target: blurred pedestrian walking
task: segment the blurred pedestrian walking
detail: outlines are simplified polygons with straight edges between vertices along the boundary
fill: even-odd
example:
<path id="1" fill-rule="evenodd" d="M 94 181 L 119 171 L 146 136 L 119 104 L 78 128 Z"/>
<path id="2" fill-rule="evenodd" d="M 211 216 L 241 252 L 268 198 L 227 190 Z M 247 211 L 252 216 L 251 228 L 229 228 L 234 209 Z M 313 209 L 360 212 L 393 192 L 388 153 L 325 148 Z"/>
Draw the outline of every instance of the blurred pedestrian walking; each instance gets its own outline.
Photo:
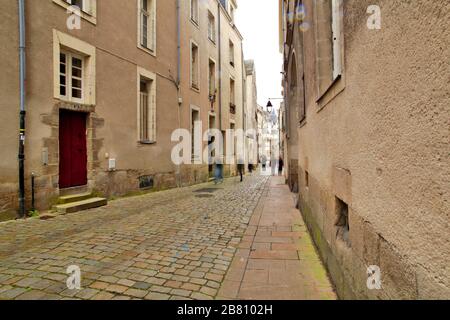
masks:
<path id="1" fill-rule="evenodd" d="M 279 176 L 281 176 L 283 172 L 284 164 L 283 158 L 280 155 L 278 163 L 278 168 Z"/>
<path id="2" fill-rule="evenodd" d="M 242 158 L 239 158 L 237 167 L 240 177 L 240 182 L 243 182 L 243 178 L 245 169 L 245 164 Z"/>

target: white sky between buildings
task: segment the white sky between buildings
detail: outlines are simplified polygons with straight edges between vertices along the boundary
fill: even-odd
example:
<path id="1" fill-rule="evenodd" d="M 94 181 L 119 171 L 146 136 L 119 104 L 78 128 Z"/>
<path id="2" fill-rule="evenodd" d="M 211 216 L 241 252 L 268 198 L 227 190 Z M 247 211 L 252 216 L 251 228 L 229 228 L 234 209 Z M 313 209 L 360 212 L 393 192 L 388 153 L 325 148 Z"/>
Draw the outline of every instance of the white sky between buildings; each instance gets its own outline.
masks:
<path id="1" fill-rule="evenodd" d="M 255 60 L 257 79 L 258 103 L 265 108 L 269 98 L 281 98 L 281 94 L 282 88 L 281 84 L 282 78 L 282 56 L 279 51 L 279 25 L 278 0 L 238 0 L 238 9 L 236 13 L 236 24 L 244 39 L 244 56 L 246 60 L 251 59 Z M 278 108 L 281 101 L 277 100 L 271 102 Z"/>

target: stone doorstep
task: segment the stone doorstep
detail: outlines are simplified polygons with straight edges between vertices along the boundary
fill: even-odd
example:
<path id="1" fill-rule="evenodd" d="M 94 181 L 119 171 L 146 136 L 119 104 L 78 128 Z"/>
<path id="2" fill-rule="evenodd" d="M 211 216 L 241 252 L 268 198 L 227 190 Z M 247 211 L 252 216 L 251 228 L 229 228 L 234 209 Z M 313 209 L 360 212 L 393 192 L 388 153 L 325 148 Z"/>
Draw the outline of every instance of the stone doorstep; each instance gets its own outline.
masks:
<path id="1" fill-rule="evenodd" d="M 61 197 L 74 195 L 78 195 L 90 192 L 89 187 L 87 185 L 83 186 L 75 187 L 63 189 L 59 189 L 59 194 Z"/>
<path id="2" fill-rule="evenodd" d="M 92 193 L 90 192 L 85 192 L 80 194 L 68 195 L 59 197 L 58 202 L 58 203 L 62 205 L 81 201 L 86 200 L 92 197 Z"/>
<path id="3" fill-rule="evenodd" d="M 93 208 L 98 207 L 104 205 L 96 205 L 92 204 L 93 206 L 88 205 L 89 201 L 86 200 L 91 200 L 92 196 L 92 192 L 85 192 L 73 194 L 69 193 L 70 194 L 59 197 L 58 201 L 59 205 L 54 206 L 53 209 L 54 212 L 47 211 L 41 214 L 39 217 L 40 220 L 49 220 L 54 218 L 62 214 L 72 213 Z M 80 210 L 70 207 L 66 208 L 64 205 L 79 203 L 82 204 L 79 202 L 83 202 L 82 208 L 84 206 L 86 207 Z M 98 198 L 99 200 L 102 198 Z M 103 204 L 106 205 L 107 203 Z M 78 207 L 80 206 L 75 206 Z"/>
<path id="4" fill-rule="evenodd" d="M 107 205 L 107 199 L 103 198 L 93 198 L 85 200 L 61 205 L 59 205 L 55 206 L 55 210 L 59 213 L 62 214 L 73 213 L 85 210 L 99 207 Z"/>

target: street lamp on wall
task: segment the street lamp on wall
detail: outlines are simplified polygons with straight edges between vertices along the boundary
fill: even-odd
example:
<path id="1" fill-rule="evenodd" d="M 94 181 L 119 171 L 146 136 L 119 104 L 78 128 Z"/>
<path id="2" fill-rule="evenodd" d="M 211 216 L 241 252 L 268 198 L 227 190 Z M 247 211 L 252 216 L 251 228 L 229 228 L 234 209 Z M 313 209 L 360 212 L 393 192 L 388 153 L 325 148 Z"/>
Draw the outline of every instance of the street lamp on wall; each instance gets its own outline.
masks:
<path id="1" fill-rule="evenodd" d="M 269 100 L 267 104 L 267 110 L 269 114 L 271 114 L 273 110 L 273 105 L 271 101 L 274 100 L 284 100 L 284 98 L 269 98 Z"/>
<path id="2" fill-rule="evenodd" d="M 272 113 L 273 107 L 273 106 L 270 100 L 269 100 L 267 105 L 267 109 L 268 113 Z"/>

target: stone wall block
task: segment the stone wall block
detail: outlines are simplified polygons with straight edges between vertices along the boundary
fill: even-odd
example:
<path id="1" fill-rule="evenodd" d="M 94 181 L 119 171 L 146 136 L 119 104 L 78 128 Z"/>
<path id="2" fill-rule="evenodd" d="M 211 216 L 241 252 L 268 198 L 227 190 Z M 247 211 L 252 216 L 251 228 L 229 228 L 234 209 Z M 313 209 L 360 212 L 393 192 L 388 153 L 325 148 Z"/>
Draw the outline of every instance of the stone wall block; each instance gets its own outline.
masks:
<path id="1" fill-rule="evenodd" d="M 412 267 L 409 264 L 406 258 L 399 253 L 396 248 L 392 246 L 389 242 L 382 238 L 380 239 L 380 265 L 382 277 L 382 285 L 383 289 L 388 295 L 394 299 L 399 299 L 403 300 L 405 299 L 412 300 L 417 299 L 417 285 L 416 274 Z"/>
<path id="2" fill-rule="evenodd" d="M 368 222 L 364 222 L 363 230 L 364 234 L 364 243 L 363 258 L 364 262 L 368 265 L 380 265 L 380 254 L 379 250 L 380 242 L 380 238 L 378 234 L 374 229 L 372 225 Z"/>
<path id="3" fill-rule="evenodd" d="M 431 276 L 429 271 L 419 265 L 416 269 L 417 282 L 418 288 L 418 299 L 423 300 L 448 300 L 450 297 L 450 275 L 445 279 L 436 279 Z"/>
<path id="4" fill-rule="evenodd" d="M 349 233 L 351 245 L 354 252 L 359 259 L 363 259 L 364 255 L 364 221 L 353 208 L 349 208 L 349 217 L 350 233 Z"/>

